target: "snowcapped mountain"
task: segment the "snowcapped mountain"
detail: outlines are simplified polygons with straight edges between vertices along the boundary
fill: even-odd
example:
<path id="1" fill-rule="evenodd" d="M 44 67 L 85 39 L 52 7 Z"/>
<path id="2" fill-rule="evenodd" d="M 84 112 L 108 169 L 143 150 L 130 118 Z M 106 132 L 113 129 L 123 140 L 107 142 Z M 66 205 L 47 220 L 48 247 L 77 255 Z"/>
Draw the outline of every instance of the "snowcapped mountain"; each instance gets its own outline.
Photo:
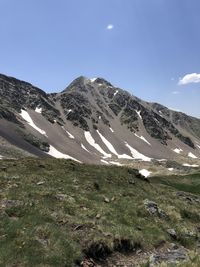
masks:
<path id="1" fill-rule="evenodd" d="M 63 91 L 59 93 L 48 94 L 31 84 L 0 74 L 0 157 L 15 157 L 30 156 L 47 157 L 51 156 L 59 158 L 73 159 L 79 162 L 83 162 L 99 164 L 114 164 L 118 165 L 135 161 L 144 161 L 149 162 L 155 160 L 161 161 L 165 159 L 170 160 L 182 159 L 197 160 L 200 156 L 200 120 L 182 113 L 171 110 L 159 104 L 146 102 L 115 86 L 102 78 L 90 79 L 81 76 L 75 80 Z"/>

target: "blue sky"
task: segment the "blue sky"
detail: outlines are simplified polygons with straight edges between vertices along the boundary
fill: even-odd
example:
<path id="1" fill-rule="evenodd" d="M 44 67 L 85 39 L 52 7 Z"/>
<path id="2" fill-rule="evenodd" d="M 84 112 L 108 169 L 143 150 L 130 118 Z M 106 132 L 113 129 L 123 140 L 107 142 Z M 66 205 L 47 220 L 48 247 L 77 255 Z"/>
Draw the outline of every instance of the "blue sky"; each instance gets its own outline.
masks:
<path id="1" fill-rule="evenodd" d="M 48 92 L 53 92 L 62 90 L 75 78 L 81 75 L 89 77 L 103 77 L 118 86 L 145 100 L 158 102 L 172 108 L 200 117 L 200 110 L 199 106 L 200 98 L 200 0 L 16 0 L 0 0 L 0 72 L 21 79 L 28 81 Z"/>

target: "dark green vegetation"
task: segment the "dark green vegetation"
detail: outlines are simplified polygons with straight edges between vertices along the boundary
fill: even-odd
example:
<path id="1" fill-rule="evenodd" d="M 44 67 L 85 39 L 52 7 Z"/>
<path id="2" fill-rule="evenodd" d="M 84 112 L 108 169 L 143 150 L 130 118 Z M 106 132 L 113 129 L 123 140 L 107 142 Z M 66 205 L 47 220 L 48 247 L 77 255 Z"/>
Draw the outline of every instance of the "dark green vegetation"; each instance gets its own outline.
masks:
<path id="1" fill-rule="evenodd" d="M 0 266 L 70 266 L 79 266 L 81 261 L 88 256 L 97 261 L 110 255 L 115 251 L 123 254 L 128 252 L 132 253 L 138 249 L 145 251 L 159 247 L 166 242 L 175 242 L 189 248 L 194 248 L 198 240 L 200 223 L 200 200 L 199 196 L 189 196 L 185 192 L 178 193 L 176 189 L 200 194 L 200 190 L 197 186 L 200 182 L 200 174 L 182 177 L 152 178 L 152 182 L 145 181 L 135 170 L 125 167 L 82 165 L 71 161 L 51 159 L 44 160 L 32 159 L 26 159 L 17 161 L 5 160 L 0 161 Z M 157 204 L 158 209 L 153 215 L 147 208 L 148 202 L 153 201 Z M 171 237 L 166 230 L 173 228 L 176 232 L 177 237 Z"/>

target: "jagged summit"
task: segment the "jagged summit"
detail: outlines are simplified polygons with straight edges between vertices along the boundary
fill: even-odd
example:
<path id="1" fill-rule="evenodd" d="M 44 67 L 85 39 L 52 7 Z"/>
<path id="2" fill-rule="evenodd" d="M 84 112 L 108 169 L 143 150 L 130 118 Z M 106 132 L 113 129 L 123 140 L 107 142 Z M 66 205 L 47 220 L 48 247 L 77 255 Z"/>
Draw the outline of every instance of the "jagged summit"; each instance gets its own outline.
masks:
<path id="1" fill-rule="evenodd" d="M 72 158 L 82 162 L 98 163 L 105 164 L 120 164 L 129 163 L 138 160 L 152 160 L 180 158 L 185 159 L 187 163 L 200 157 L 200 120 L 179 112 L 173 111 L 157 103 L 148 103 L 113 85 L 109 82 L 102 78 L 91 79 L 81 76 L 76 79 L 60 93 L 48 94 L 36 87 L 28 83 L 4 75 L 0 75 L 0 135 L 8 146 L 11 146 L 25 153 L 33 154 L 39 156 L 51 156 L 68 158 Z M 4 154 L 0 150 L 0 155 Z"/>

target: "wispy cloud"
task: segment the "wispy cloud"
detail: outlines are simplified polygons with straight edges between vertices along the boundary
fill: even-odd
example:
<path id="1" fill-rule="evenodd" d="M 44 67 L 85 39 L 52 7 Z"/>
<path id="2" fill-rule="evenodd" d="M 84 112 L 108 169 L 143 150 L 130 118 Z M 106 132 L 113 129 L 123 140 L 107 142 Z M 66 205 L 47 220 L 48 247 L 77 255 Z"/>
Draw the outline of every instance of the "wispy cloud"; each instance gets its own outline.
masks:
<path id="1" fill-rule="evenodd" d="M 173 91 L 172 94 L 176 95 L 180 93 L 179 91 Z"/>
<path id="2" fill-rule="evenodd" d="M 190 73 L 192 74 L 188 74 L 183 77 L 184 78 L 180 78 L 178 84 L 180 85 L 184 85 L 192 83 L 200 83 L 200 74 L 194 73 Z"/>
<path id="3" fill-rule="evenodd" d="M 106 30 L 111 30 L 115 27 L 114 26 L 113 24 L 108 24 L 106 28 L 108 29 Z"/>

